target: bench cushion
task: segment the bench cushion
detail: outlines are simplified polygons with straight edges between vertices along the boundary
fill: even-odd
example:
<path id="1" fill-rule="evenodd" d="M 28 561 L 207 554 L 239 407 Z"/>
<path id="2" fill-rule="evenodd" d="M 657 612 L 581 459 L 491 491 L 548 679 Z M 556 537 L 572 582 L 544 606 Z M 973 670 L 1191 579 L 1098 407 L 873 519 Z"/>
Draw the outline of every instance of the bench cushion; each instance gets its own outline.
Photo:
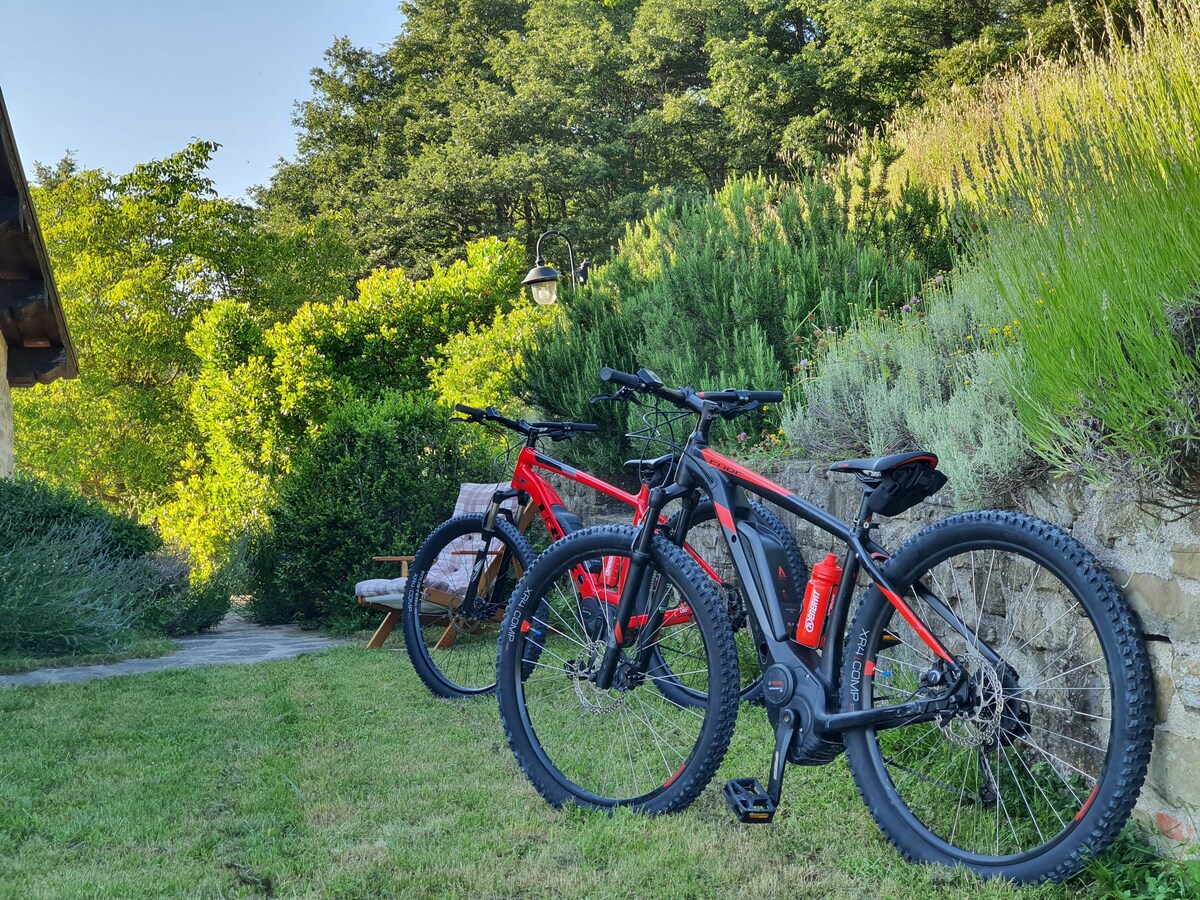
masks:
<path id="1" fill-rule="evenodd" d="M 406 584 L 409 579 L 405 577 L 389 579 L 372 579 L 361 581 L 356 585 L 355 592 L 360 601 L 398 608 L 402 608 Z"/>

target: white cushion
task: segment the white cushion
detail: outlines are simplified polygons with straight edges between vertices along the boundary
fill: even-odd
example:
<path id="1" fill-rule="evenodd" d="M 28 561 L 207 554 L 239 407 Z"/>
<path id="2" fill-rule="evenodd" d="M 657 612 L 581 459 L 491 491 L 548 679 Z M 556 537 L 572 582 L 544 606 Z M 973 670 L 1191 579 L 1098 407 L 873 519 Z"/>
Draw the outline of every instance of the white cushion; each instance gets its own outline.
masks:
<path id="1" fill-rule="evenodd" d="M 356 586 L 356 596 L 371 602 L 377 602 L 376 598 L 395 595 L 403 597 L 407 581 L 406 577 L 389 579 L 370 579 L 359 582 Z"/>

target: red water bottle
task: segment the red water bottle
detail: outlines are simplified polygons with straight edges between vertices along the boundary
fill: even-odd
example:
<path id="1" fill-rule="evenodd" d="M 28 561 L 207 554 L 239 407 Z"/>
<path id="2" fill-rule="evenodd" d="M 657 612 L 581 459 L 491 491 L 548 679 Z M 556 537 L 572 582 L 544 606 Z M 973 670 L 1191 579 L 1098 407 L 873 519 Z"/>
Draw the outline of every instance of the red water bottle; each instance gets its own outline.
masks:
<path id="1" fill-rule="evenodd" d="M 823 561 L 814 565 L 810 579 L 807 584 L 800 615 L 796 629 L 795 640 L 799 643 L 815 649 L 821 646 L 826 613 L 832 598 L 840 582 L 842 571 L 835 554 L 829 553 Z"/>

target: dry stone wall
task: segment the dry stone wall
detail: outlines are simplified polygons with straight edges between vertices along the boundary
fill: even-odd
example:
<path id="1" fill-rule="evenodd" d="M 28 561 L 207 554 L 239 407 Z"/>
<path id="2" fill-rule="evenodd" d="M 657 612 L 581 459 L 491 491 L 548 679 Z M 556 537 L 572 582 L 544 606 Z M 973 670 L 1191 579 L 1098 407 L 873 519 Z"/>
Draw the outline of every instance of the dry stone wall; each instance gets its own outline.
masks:
<path id="1" fill-rule="evenodd" d="M 1172 840 L 1195 841 L 1200 831 L 1200 515 L 1187 516 L 1140 502 L 1129 492 L 1097 490 L 1071 478 L 1046 480 L 1039 488 L 1026 492 L 1013 508 L 1038 516 L 1068 531 L 1101 560 L 1124 591 L 1141 622 L 1153 663 L 1156 694 L 1156 733 L 1150 768 L 1137 811 L 1139 818 Z M 830 476 L 824 469 L 805 461 L 774 464 L 765 474 L 846 521 L 856 512 L 860 495 L 854 479 Z M 896 518 L 883 520 L 879 542 L 894 549 L 923 527 L 955 511 L 950 489 Z M 566 503 L 588 524 L 629 521 L 629 511 L 595 493 L 567 484 L 559 486 Z M 809 524 L 785 515 L 810 563 L 835 547 L 833 539 Z"/>

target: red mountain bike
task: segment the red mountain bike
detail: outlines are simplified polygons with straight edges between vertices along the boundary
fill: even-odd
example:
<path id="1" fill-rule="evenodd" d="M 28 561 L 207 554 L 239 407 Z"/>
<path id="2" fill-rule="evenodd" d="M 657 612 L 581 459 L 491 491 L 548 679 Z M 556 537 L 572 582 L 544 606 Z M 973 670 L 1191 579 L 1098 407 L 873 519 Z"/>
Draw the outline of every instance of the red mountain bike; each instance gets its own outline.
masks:
<path id="1" fill-rule="evenodd" d="M 1068 878 L 1112 842 L 1131 812 L 1146 771 L 1153 731 L 1153 690 L 1147 653 L 1132 612 L 1100 563 L 1069 535 L 1043 521 L 1017 513 L 990 511 L 957 514 L 925 528 L 891 556 L 872 539 L 873 516 L 896 516 L 943 486 L 935 455 L 919 452 L 835 463 L 831 471 L 856 476 L 864 494 L 857 516 L 848 525 L 707 446 L 714 417 L 779 397 L 776 393 L 672 391 L 647 369 L 635 375 L 604 369 L 601 378 L 621 386 L 620 396 L 650 395 L 698 417 L 671 482 L 652 489 L 643 527 L 601 526 L 581 531 L 552 546 L 525 574 L 503 624 L 498 665 L 499 707 L 508 740 L 525 774 L 549 802 L 607 809 L 624 806 L 655 814 L 683 809 L 707 786 L 727 749 L 737 712 L 738 661 L 725 609 L 692 559 L 647 527 L 665 503 L 702 491 L 710 497 L 747 599 L 775 742 L 767 789 L 751 778 L 728 781 L 724 796 L 742 822 L 770 822 L 779 803 L 785 764 L 822 765 L 845 751 L 860 793 L 879 827 L 907 859 L 955 865 L 1021 882 Z M 771 587 L 771 562 L 749 494 L 760 496 L 835 536 L 847 549 L 816 565 L 798 613 Z M 612 627 L 599 637 L 579 628 L 573 612 L 583 598 L 609 589 L 594 572 L 599 561 L 624 567 Z M 664 688 L 653 655 L 663 641 L 692 649 L 671 676 L 690 692 L 686 702 Z M 869 586 L 850 619 L 860 574 Z"/>
<path id="2" fill-rule="evenodd" d="M 553 473 L 631 506 L 635 527 L 646 517 L 652 489 L 669 481 L 679 459 L 677 454 L 627 461 L 625 466 L 641 473 L 641 489 L 634 495 L 546 454 L 537 448 L 538 440 L 564 441 L 599 429 L 595 424 L 567 422 L 531 422 L 506 418 L 494 408 L 482 410 L 458 404 L 465 421 L 491 424 L 508 429 L 524 438 L 509 487 L 496 491 L 487 513 L 457 516 L 438 526 L 421 545 L 410 567 L 402 618 L 406 649 L 417 674 L 435 695 L 457 698 L 487 693 L 495 689 L 496 642 L 500 621 L 516 583 L 538 555 L 525 533 L 539 516 L 552 542 L 578 531 L 584 526 L 541 473 Z M 657 530 L 694 560 L 714 588 L 733 624 L 744 660 L 740 697 L 753 701 L 761 696 L 761 678 L 757 668 L 752 631 L 747 626 L 744 596 L 725 548 L 712 503 L 693 497 L 683 511 L 669 520 L 656 513 Z M 756 513 L 768 533 L 765 537 L 780 560 L 775 575 L 780 591 L 795 594 L 806 570 L 801 552 L 783 523 L 765 508 L 754 503 Z M 616 594 L 610 592 L 583 597 L 574 612 L 579 630 L 598 637 L 608 633 L 616 607 Z M 689 668 L 685 656 L 692 648 L 665 641 L 655 649 L 652 667 L 680 702 L 688 702 L 689 691 L 669 677 L 674 668 Z M 609 565 L 606 576 L 618 585 L 622 569 Z M 580 571 L 580 577 L 605 573 L 601 562 L 596 573 Z"/>

